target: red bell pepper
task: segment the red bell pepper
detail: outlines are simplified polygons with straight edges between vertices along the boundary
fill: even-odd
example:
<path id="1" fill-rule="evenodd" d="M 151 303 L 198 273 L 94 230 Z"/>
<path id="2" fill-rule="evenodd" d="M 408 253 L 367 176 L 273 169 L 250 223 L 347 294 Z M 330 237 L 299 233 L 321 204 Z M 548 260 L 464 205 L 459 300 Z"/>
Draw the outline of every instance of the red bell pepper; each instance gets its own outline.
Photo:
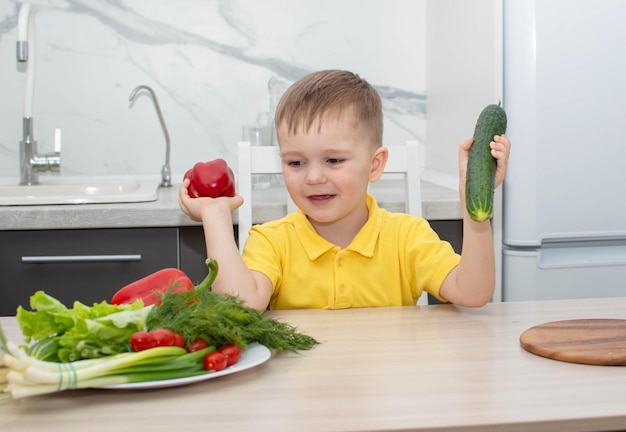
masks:
<path id="1" fill-rule="evenodd" d="M 117 291 L 112 298 L 111 303 L 115 305 L 124 304 L 130 304 L 139 299 L 143 300 L 145 306 L 156 304 L 160 305 L 161 301 L 161 295 L 171 289 L 173 292 L 182 291 L 188 291 L 194 289 L 194 285 L 188 277 L 181 270 L 174 268 L 165 268 L 145 277 L 129 284 Z"/>
<path id="2" fill-rule="evenodd" d="M 218 268 L 217 262 L 213 259 L 207 259 L 206 264 L 209 272 L 203 281 L 196 287 L 182 270 L 174 268 L 169 268 L 163 269 L 129 284 L 122 288 L 112 297 L 111 304 L 117 305 L 122 304 L 130 304 L 139 299 L 143 300 L 145 307 L 154 304 L 160 305 L 162 296 L 170 291 L 175 292 L 192 290 L 211 286 L 217 274 Z"/>
<path id="3" fill-rule="evenodd" d="M 189 170 L 185 173 L 184 178 L 190 178 L 190 183 L 188 189 L 189 194 L 191 198 L 206 197 L 210 197 L 215 198 L 221 196 L 227 196 L 231 197 L 235 195 L 235 180 L 234 173 L 223 159 L 218 159 L 206 162 L 198 162 Z"/>

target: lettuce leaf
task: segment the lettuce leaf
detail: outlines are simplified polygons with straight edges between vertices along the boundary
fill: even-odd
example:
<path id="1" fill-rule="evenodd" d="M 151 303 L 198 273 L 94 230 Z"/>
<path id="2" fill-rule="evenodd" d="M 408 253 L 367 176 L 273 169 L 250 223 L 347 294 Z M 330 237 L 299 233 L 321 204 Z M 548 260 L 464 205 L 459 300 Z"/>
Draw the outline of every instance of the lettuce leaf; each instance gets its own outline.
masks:
<path id="1" fill-rule="evenodd" d="M 19 306 L 16 317 L 22 331 L 26 343 L 39 342 L 50 338 L 57 343 L 44 345 L 57 350 L 56 357 L 60 361 L 64 362 L 90 358 L 97 358 L 122 352 L 129 350 L 129 341 L 134 332 L 146 329 L 146 318 L 152 307 L 144 307 L 143 302 L 140 300 L 132 304 L 112 305 L 105 301 L 88 306 L 76 301 L 72 308 L 68 308 L 58 300 L 42 291 L 38 291 L 30 297 L 31 312 Z M 40 354 L 50 358 L 50 352 Z"/>

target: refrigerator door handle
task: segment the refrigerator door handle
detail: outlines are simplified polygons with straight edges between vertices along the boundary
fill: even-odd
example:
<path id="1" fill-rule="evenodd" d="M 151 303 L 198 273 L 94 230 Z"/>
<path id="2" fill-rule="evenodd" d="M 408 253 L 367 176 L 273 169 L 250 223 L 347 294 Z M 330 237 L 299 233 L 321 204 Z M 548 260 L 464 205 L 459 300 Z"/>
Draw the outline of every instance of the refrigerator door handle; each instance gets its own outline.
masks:
<path id="1" fill-rule="evenodd" d="M 611 240 L 603 240 L 556 243 L 543 244 L 540 248 L 536 249 L 537 253 L 537 267 L 546 269 L 555 268 L 590 267 L 626 265 L 626 239 L 613 239 Z"/>

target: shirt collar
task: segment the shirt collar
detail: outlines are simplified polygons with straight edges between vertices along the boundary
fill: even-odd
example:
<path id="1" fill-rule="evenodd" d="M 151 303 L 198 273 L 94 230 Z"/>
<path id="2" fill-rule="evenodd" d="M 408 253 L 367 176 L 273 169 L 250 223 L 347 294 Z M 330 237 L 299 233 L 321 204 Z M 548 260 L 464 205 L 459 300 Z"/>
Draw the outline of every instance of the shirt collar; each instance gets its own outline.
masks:
<path id="1" fill-rule="evenodd" d="M 358 233 L 346 249 L 356 252 L 366 257 L 373 256 L 375 247 L 378 239 L 382 222 L 381 211 L 376 201 L 372 195 L 368 193 L 366 199 L 366 203 L 369 214 L 367 222 Z M 294 215 L 296 232 L 303 245 L 308 257 L 311 261 L 315 260 L 332 249 L 339 247 L 327 241 L 319 236 L 303 211 L 299 209 Z"/>

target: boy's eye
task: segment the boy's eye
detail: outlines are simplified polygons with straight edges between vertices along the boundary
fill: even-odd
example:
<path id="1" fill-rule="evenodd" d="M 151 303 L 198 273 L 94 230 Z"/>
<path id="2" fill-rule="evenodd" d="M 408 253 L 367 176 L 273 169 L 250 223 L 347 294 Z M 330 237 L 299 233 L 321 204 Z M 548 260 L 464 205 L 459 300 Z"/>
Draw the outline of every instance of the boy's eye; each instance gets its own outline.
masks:
<path id="1" fill-rule="evenodd" d="M 303 161 L 297 160 L 292 160 L 287 162 L 287 165 L 291 167 L 298 167 L 303 165 Z"/>
<path id="2" fill-rule="evenodd" d="M 328 158 L 327 161 L 330 165 L 333 165 L 338 164 L 344 161 L 344 159 L 336 158 Z"/>

